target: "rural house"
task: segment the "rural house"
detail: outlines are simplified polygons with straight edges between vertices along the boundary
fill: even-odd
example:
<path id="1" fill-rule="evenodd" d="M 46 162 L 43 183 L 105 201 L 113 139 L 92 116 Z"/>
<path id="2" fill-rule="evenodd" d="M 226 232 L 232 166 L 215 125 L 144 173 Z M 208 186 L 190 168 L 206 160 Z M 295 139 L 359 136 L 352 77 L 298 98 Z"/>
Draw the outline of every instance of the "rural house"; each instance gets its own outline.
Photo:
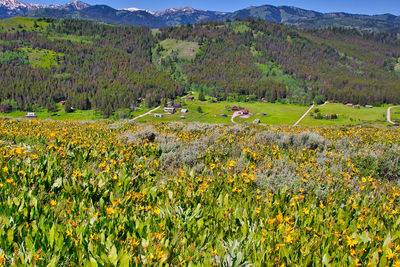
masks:
<path id="1" fill-rule="evenodd" d="M 30 112 L 26 114 L 25 117 L 28 118 L 37 118 L 37 116 L 34 112 Z"/>
<path id="2" fill-rule="evenodd" d="M 172 107 L 177 108 L 182 108 L 182 105 L 179 103 L 174 103 L 173 102 Z"/>
<path id="3" fill-rule="evenodd" d="M 165 109 L 164 107 L 164 112 L 168 113 L 169 114 L 174 114 L 176 111 L 174 107 L 166 107 Z"/>

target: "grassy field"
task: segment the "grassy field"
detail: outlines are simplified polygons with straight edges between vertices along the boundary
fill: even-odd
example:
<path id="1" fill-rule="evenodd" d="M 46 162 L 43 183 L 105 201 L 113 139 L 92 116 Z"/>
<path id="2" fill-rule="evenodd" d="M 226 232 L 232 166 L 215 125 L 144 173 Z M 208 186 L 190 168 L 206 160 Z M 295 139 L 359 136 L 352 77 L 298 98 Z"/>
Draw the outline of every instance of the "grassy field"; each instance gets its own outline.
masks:
<path id="1" fill-rule="evenodd" d="M 147 116 L 137 119 L 137 122 L 143 123 L 152 122 L 168 122 L 173 121 L 196 122 L 227 124 L 232 124 L 231 119 L 233 112 L 231 108 L 235 106 L 249 110 L 253 115 L 249 118 L 244 118 L 236 117 L 234 122 L 242 124 L 252 123 L 256 119 L 260 119 L 262 124 L 271 125 L 292 125 L 308 110 L 309 106 L 303 106 L 290 104 L 252 102 L 238 102 L 222 101 L 215 103 L 209 100 L 205 101 L 193 101 L 182 99 L 174 101 L 182 103 L 183 108 L 188 109 L 189 113 L 182 113 L 179 108 L 175 114 L 165 114 L 162 107 L 158 110 Z M 353 109 L 342 104 L 330 103 L 325 105 L 316 107 L 301 121 L 299 125 L 304 126 L 329 126 L 364 125 L 387 125 L 386 116 L 387 106 L 380 107 Z M 70 120 L 90 120 L 103 119 L 102 115 L 94 111 L 83 111 L 77 110 L 72 113 L 65 113 L 62 107 L 59 105 L 59 112 L 50 114 L 45 110 L 37 113 L 39 119 Z M 331 120 L 323 119 L 314 119 L 311 115 L 317 107 L 322 115 L 329 114 L 338 114 L 338 119 Z M 130 113 L 131 119 L 139 116 L 151 110 L 151 108 L 142 107 Z M 5 114 L 0 112 L 0 116 L 16 117 L 24 117 L 27 113 L 20 110 Z M 400 108 L 392 108 L 392 120 L 400 120 Z M 163 114 L 164 118 L 156 118 L 153 114 Z M 118 119 L 117 111 L 115 116 L 110 119 Z M 192 95 L 197 99 L 198 93 Z M 220 116 L 225 113 L 227 117 Z M 202 113 L 198 111 L 200 106 Z M 266 113 L 266 115 L 261 115 L 261 113 Z"/>
<path id="2" fill-rule="evenodd" d="M 37 18 L 18 17 L 14 17 L 14 18 L 1 19 L 0 22 L 0 30 L 3 31 L 12 32 L 25 30 L 26 31 L 41 31 L 51 24 L 44 21 L 37 21 Z M 34 23 L 35 19 L 38 27 L 34 28 Z"/>
<path id="3" fill-rule="evenodd" d="M 58 66 L 57 58 L 63 56 L 64 54 L 55 52 L 50 50 L 44 49 L 20 48 L 22 49 L 21 50 L 25 52 L 28 56 L 29 63 L 32 67 L 36 68 L 40 67 L 46 69 L 50 68 L 52 66 Z"/>
<path id="4" fill-rule="evenodd" d="M 197 42 L 192 42 L 184 41 L 173 39 L 166 39 L 160 43 L 165 50 L 161 53 L 163 58 L 169 55 L 173 55 L 174 51 L 176 53 L 177 57 L 190 60 L 190 59 L 194 58 L 199 48 L 199 46 Z"/>
<path id="5" fill-rule="evenodd" d="M 184 109 L 188 109 L 189 113 L 181 113 L 179 108 L 175 114 L 165 114 L 162 107 L 158 110 L 147 116 L 138 119 L 137 121 L 142 123 L 151 122 L 162 122 L 177 121 L 232 124 L 231 119 L 232 114 L 231 107 L 236 106 L 247 109 L 254 115 L 249 118 L 244 118 L 236 117 L 234 122 L 241 123 L 252 123 L 253 120 L 260 119 L 262 124 L 273 125 L 293 125 L 306 111 L 310 107 L 290 104 L 251 102 L 246 103 L 240 102 L 231 102 L 223 101 L 216 103 L 211 103 L 208 101 L 182 101 Z M 370 124 L 387 125 L 386 118 L 386 113 L 387 107 L 375 107 L 371 109 L 364 108 L 358 109 L 350 108 L 342 104 L 328 104 L 322 107 L 318 107 L 322 114 L 339 114 L 338 119 L 333 120 L 319 119 L 314 119 L 310 115 L 315 109 L 301 121 L 299 125 L 308 126 L 332 126 L 336 125 L 340 126 L 347 125 Z M 39 119 L 70 120 L 94 120 L 102 118 L 101 114 L 94 111 L 83 111 L 77 110 L 72 113 L 66 113 L 61 109 L 56 113 L 49 113 L 45 110 L 37 113 Z M 15 111 L 10 113 L 0 113 L 0 116 L 15 117 L 24 117 L 27 113 L 23 111 Z M 137 111 L 131 112 L 131 117 L 133 118 L 148 112 L 150 108 L 142 108 Z M 400 120 L 400 114 L 395 113 L 400 112 L 400 108 L 396 108 L 392 109 L 392 120 Z M 163 114 L 164 118 L 155 118 L 153 114 Z M 197 110 L 200 106 L 202 113 Z M 220 116 L 225 113 L 227 117 Z M 267 113 L 263 116 L 259 113 Z M 181 116 L 185 117 L 183 120 Z"/>
<path id="6" fill-rule="evenodd" d="M 391 111 L 391 117 L 392 121 L 397 123 L 400 124 L 400 107 L 394 107 L 396 108 L 392 108 Z"/>
<path id="7" fill-rule="evenodd" d="M 139 119 L 140 122 L 156 121 L 155 122 L 180 120 L 189 122 L 191 121 L 215 123 L 231 123 L 231 117 L 233 113 L 229 108 L 236 106 L 248 109 L 253 115 L 251 118 L 245 119 L 238 117 L 235 118 L 235 122 L 242 123 L 250 123 L 255 119 L 260 119 L 262 124 L 275 125 L 293 125 L 306 111 L 310 107 L 290 104 L 251 102 L 246 103 L 240 102 L 231 102 L 223 101 L 216 103 L 211 103 L 208 101 L 182 101 L 183 107 L 189 109 L 189 113 L 183 114 L 178 110 L 177 114 L 169 115 L 165 115 L 164 118 L 155 118 L 151 115 Z M 300 125 L 309 126 L 355 125 L 360 124 L 372 124 L 387 125 L 386 118 L 386 114 L 387 106 L 379 107 L 354 109 L 341 104 L 330 103 L 323 106 L 316 106 L 322 114 L 338 114 L 338 119 L 334 120 L 319 119 L 315 119 L 308 115 L 301 121 Z M 198 107 L 201 107 L 203 114 L 197 111 Z M 222 117 L 221 114 L 227 114 L 229 117 Z M 265 113 L 268 115 L 260 115 L 260 113 Z M 179 118 L 185 115 L 185 119 Z M 164 113 L 159 111 L 155 113 Z M 316 109 L 313 109 L 310 114 Z M 194 96 L 197 98 L 197 94 Z"/>
<path id="8" fill-rule="evenodd" d="M 82 110 L 75 110 L 75 111 L 71 113 L 67 113 L 62 109 L 60 109 L 60 111 L 52 113 L 48 113 L 46 110 L 42 110 L 37 112 L 35 112 L 37 116 L 38 119 L 42 119 L 63 120 L 80 120 L 84 121 L 89 120 L 96 120 L 101 119 L 104 117 L 102 115 L 97 112 L 93 110 L 88 111 Z M 24 118 L 27 113 L 26 111 L 14 111 L 10 113 L 0 113 L 1 118 L 2 117 L 17 118 Z"/>
<path id="9" fill-rule="evenodd" d="M 343 125 L 347 125 L 366 124 L 364 123 L 373 124 L 386 124 L 386 118 L 387 106 L 380 107 L 366 108 L 362 107 L 359 109 L 357 109 L 340 104 L 331 103 L 323 106 L 318 106 L 311 111 L 309 115 L 304 118 L 300 125 L 309 126 L 320 126 Z M 321 119 L 314 119 L 310 115 L 317 107 L 323 115 L 328 114 L 338 114 L 338 119 L 333 120 Z"/>

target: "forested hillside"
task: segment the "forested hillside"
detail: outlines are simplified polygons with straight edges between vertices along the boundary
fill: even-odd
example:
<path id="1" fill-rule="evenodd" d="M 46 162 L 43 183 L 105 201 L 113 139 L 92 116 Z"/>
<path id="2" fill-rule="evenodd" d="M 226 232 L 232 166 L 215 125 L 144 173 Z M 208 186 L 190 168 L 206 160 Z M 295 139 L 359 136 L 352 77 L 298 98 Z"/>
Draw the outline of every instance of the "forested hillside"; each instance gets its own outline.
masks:
<path id="1" fill-rule="evenodd" d="M 38 21 L 23 19 L 15 22 L 15 30 L 3 23 L 3 30 L 0 36 L 0 77 L 1 83 L 0 98 L 3 102 L 9 100 L 22 109 L 32 110 L 36 106 L 43 106 L 52 109 L 57 101 L 67 100 L 67 105 L 78 109 L 97 109 L 108 115 L 118 108 L 133 108 L 138 98 L 146 98 L 147 105 L 152 106 L 159 103 L 163 97 L 173 98 L 183 93 L 183 88 L 178 84 L 166 73 L 158 70 L 151 62 L 151 51 L 157 42 L 148 28 L 140 27 L 115 27 L 86 21 L 64 20 L 60 21 L 51 19 Z"/>
<path id="2" fill-rule="evenodd" d="M 366 104 L 400 103 L 400 43 L 398 35 L 365 33 L 337 28 L 321 30 L 300 30 L 279 24 L 253 19 L 223 23 L 211 22 L 152 30 L 144 27 L 114 26 L 85 21 L 48 19 L 14 18 L 0 21 L 0 78 L 1 82 L 0 99 L 2 111 L 14 108 L 30 111 L 43 106 L 50 110 L 55 109 L 55 103 L 66 99 L 66 107 L 100 110 L 107 117 L 120 108 L 133 109 L 141 99 L 150 107 L 184 94 L 185 90 L 200 90 L 207 94 L 224 99 L 234 98 L 240 100 L 265 98 L 271 102 L 277 101 L 304 104 L 329 100 Z"/>
<path id="3" fill-rule="evenodd" d="M 272 102 L 285 97 L 292 102 L 303 103 L 324 99 L 365 104 L 400 103 L 400 77 L 396 67 L 400 53 L 399 39 L 396 34 L 372 33 L 364 33 L 354 30 L 346 30 L 338 28 L 319 30 L 300 30 L 258 19 L 245 19 L 247 20 L 226 23 L 212 22 L 176 27 L 166 27 L 161 30 L 160 39 L 173 38 L 199 42 L 201 46 L 195 59 L 182 67 L 189 83 L 203 86 L 209 92 L 221 97 L 231 93 L 255 95 L 259 98 L 264 97 Z"/>

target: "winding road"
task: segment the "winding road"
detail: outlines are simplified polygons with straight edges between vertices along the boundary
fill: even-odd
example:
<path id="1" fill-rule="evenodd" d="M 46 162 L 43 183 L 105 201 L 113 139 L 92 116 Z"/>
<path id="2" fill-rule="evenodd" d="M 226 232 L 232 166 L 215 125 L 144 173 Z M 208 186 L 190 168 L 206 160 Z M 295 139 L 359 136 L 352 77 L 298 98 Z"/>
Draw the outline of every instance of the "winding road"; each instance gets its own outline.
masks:
<path id="1" fill-rule="evenodd" d="M 310 111 L 314 108 L 315 104 L 313 104 L 302 116 L 293 126 L 294 127 L 298 125 Z"/>
<path id="2" fill-rule="evenodd" d="M 147 112 L 132 119 L 130 120 L 133 121 L 134 121 L 138 119 L 146 116 L 159 109 L 161 106 L 159 106 Z"/>
<path id="3" fill-rule="evenodd" d="M 237 124 L 238 123 L 234 121 L 234 118 L 238 117 L 239 116 L 240 116 L 238 112 L 236 112 L 238 111 L 234 112 L 231 118 L 231 120 L 233 124 Z"/>
<path id="4" fill-rule="evenodd" d="M 396 107 L 400 107 L 400 106 L 392 106 L 388 108 L 387 111 L 387 121 L 392 124 L 395 125 L 393 124 L 397 124 L 391 120 L 391 109 Z"/>

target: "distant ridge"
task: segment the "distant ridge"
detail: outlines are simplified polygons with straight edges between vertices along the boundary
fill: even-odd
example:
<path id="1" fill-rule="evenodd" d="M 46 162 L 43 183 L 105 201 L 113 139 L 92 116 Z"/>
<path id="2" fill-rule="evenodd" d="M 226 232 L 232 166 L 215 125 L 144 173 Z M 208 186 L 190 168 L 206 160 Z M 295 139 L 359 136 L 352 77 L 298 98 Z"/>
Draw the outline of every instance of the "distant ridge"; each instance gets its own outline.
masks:
<path id="1" fill-rule="evenodd" d="M 307 10 L 291 6 L 275 6 L 271 5 L 253 6 L 233 12 L 223 12 L 195 9 L 191 7 L 171 8 L 155 12 L 134 7 L 119 9 L 115 9 L 105 5 L 90 5 L 81 1 L 77 0 L 61 5 L 50 5 L 26 4 L 17 0 L 0 0 L 0 18 L 4 18 L 16 16 L 67 18 L 84 19 L 119 25 L 146 26 L 153 28 L 180 25 L 205 21 L 222 21 L 240 19 L 250 17 L 263 19 L 269 21 L 288 24 L 296 27 L 309 28 L 342 27 L 355 28 L 361 30 L 395 33 L 400 33 L 400 17 L 392 14 L 365 15 L 361 14 L 352 14 L 343 12 L 323 13 L 311 10 Z"/>

